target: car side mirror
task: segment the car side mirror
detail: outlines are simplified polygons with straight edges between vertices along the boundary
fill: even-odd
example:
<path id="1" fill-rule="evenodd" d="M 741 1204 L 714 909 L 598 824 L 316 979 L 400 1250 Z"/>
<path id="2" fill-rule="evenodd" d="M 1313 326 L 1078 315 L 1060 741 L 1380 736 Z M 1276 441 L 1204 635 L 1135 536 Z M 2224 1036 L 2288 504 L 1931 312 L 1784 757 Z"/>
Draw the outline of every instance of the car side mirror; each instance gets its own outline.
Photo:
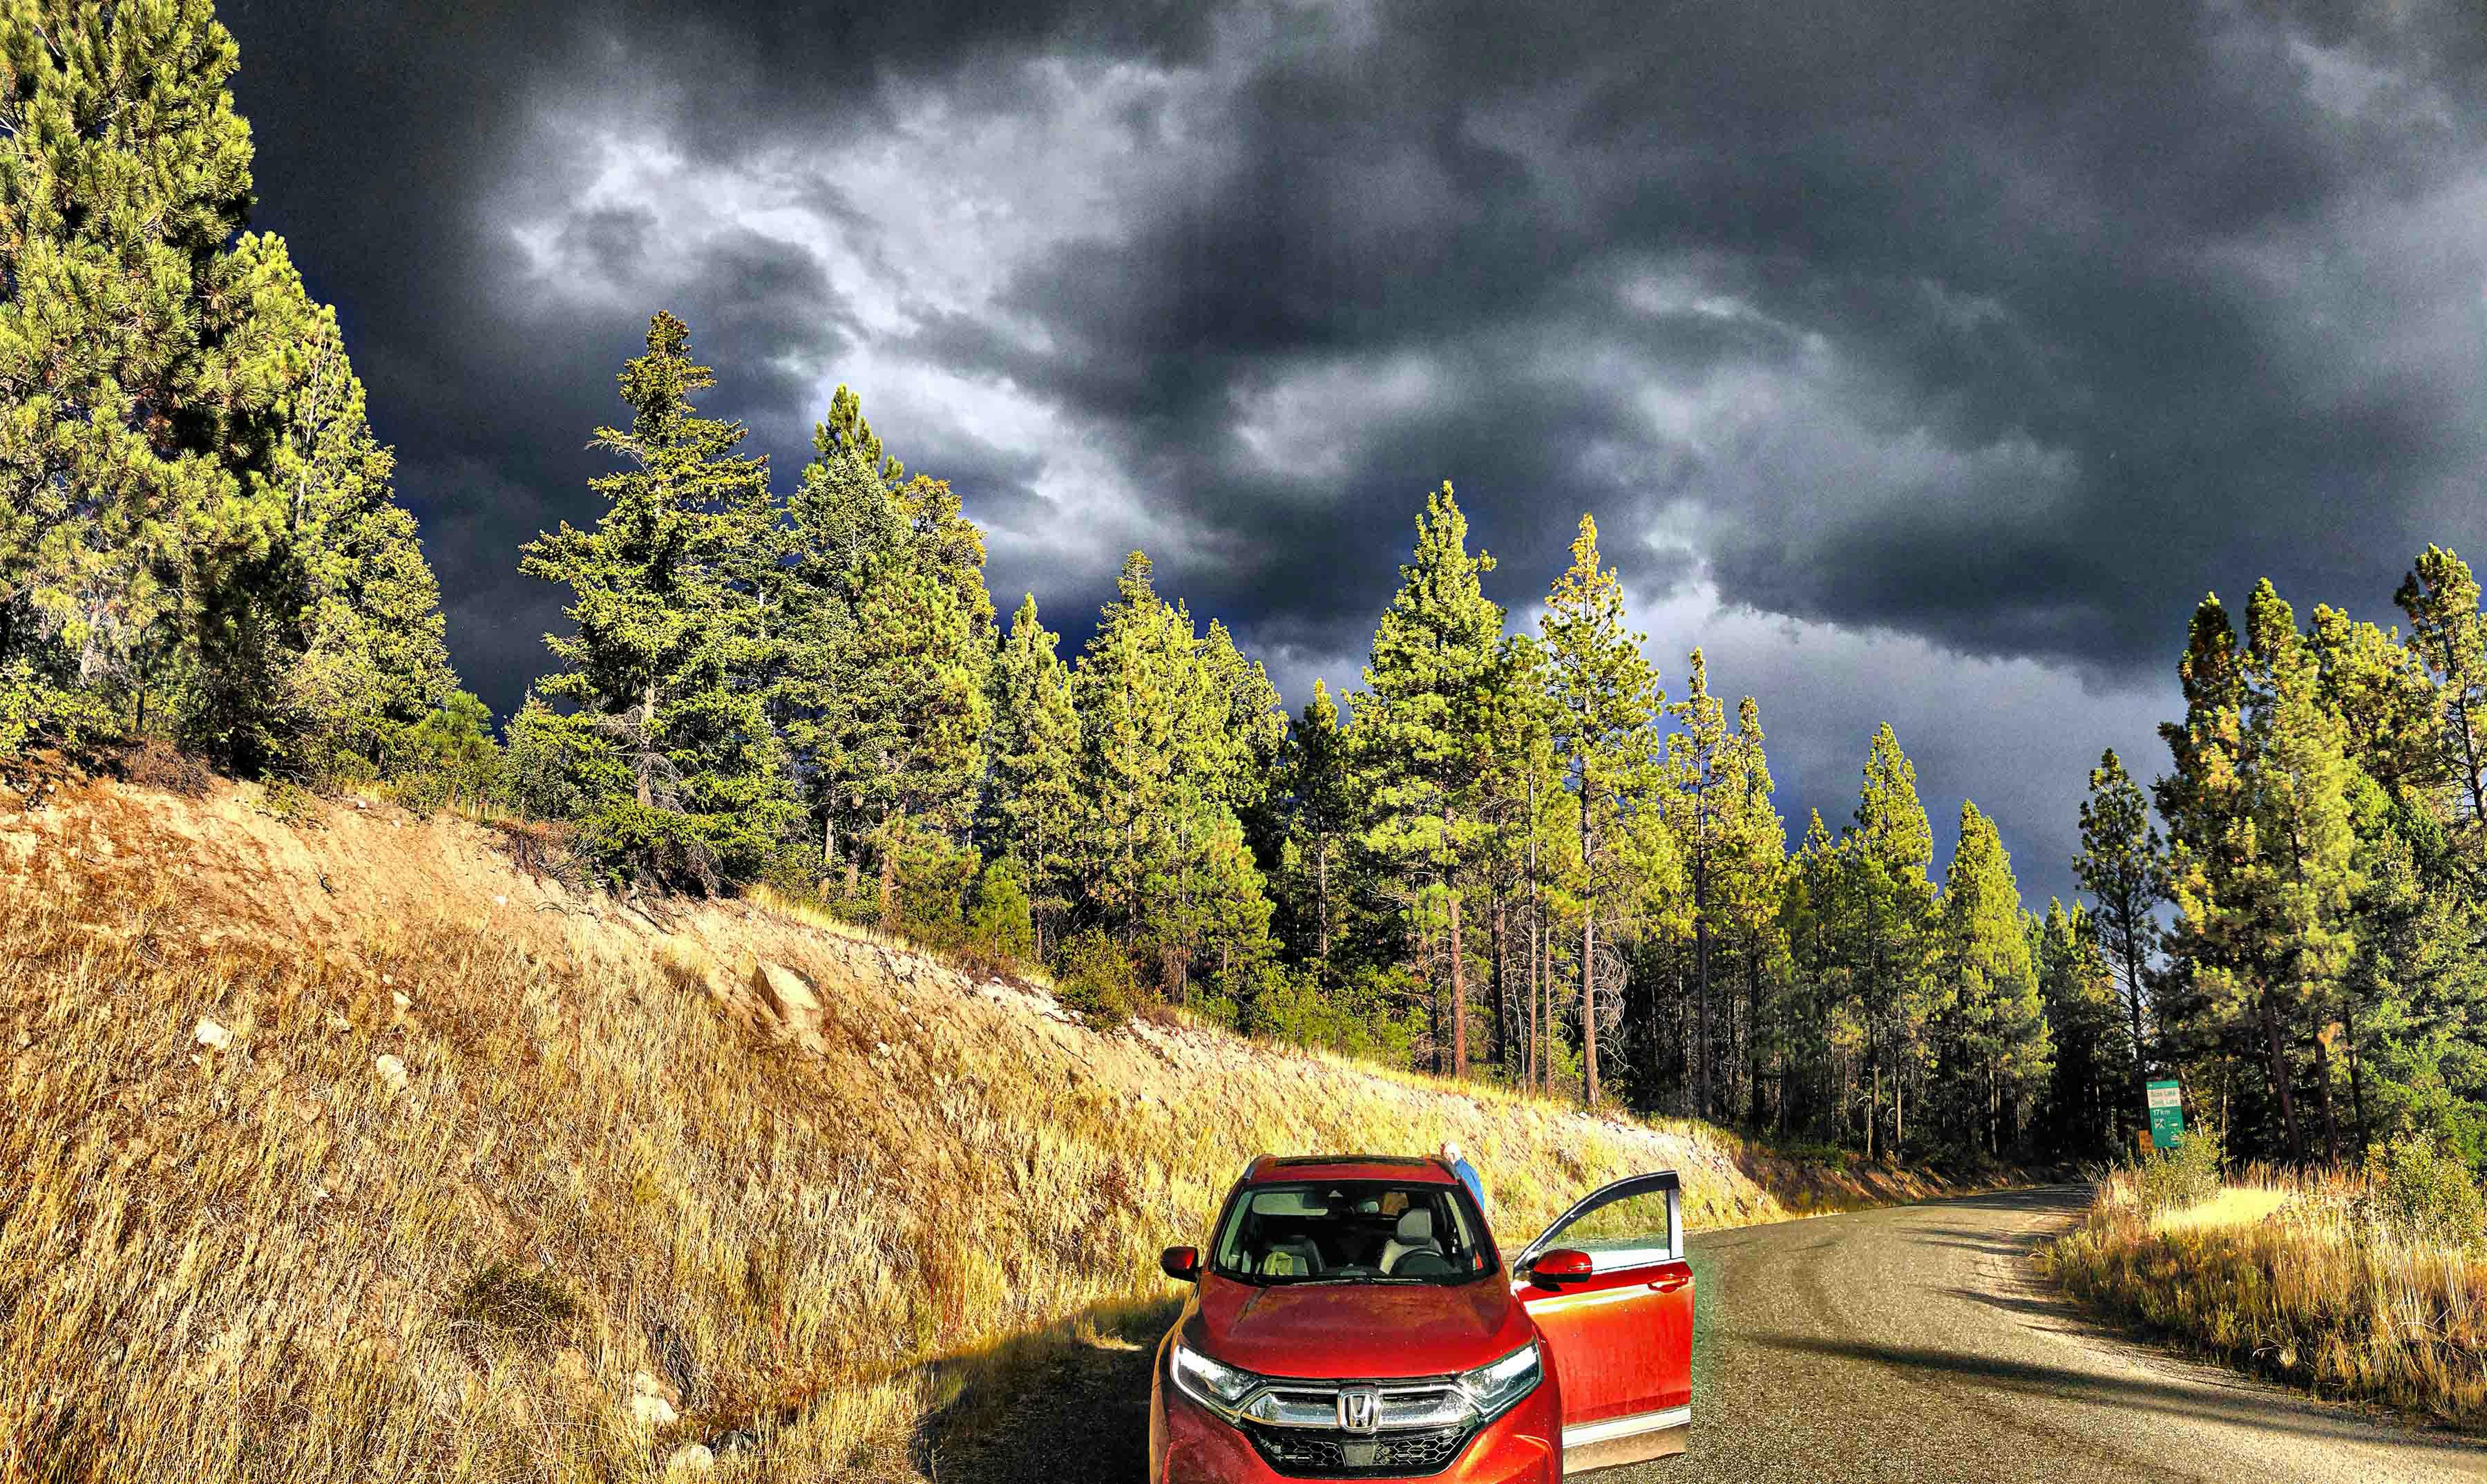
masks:
<path id="1" fill-rule="evenodd" d="M 1201 1266 L 1198 1250 L 1190 1246 L 1174 1246 L 1163 1249 L 1160 1256 L 1160 1269 L 1167 1276 L 1179 1281 L 1194 1282 L 1198 1280 Z"/>
<path id="2" fill-rule="evenodd" d="M 1536 1256 L 1529 1269 L 1531 1279 L 1544 1286 L 1558 1287 L 1567 1282 L 1576 1282 L 1593 1275 L 1594 1261 L 1587 1252 L 1569 1248 L 1555 1248 Z"/>

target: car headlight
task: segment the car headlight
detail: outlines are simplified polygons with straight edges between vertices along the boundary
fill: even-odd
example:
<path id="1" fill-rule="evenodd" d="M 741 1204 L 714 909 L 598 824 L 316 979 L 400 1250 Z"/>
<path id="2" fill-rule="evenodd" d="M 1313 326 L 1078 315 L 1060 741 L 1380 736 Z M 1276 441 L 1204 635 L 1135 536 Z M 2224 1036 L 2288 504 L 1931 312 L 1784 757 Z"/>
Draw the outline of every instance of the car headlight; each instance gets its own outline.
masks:
<path id="1" fill-rule="evenodd" d="M 1233 1416 L 1237 1403 L 1262 1383 L 1257 1375 L 1219 1363 L 1178 1341 L 1172 1348 L 1170 1370 L 1179 1387 L 1195 1400 L 1224 1415 Z"/>
<path id="2" fill-rule="evenodd" d="M 1533 1341 L 1503 1358 L 1461 1376 L 1458 1384 L 1480 1417 L 1491 1419 L 1530 1393 L 1543 1378 L 1543 1365 L 1538 1344 Z"/>

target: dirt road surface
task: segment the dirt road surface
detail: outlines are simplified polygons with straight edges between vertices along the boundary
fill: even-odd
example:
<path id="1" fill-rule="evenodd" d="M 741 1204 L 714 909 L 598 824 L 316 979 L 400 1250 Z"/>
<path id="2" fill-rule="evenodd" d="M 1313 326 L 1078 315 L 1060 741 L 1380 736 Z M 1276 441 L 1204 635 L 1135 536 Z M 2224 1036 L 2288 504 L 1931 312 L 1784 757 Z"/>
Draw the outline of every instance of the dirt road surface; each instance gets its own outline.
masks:
<path id="1" fill-rule="evenodd" d="M 2069 1188 L 2005 1193 L 1692 1236 L 1697 1289 L 1694 1414 L 1689 1455 L 1667 1463 L 1599 1476 L 1604 1484 L 1768 1484 L 1774 1481 L 2030 1481 L 2035 1484 L 2281 1484 L 2285 1481 L 2487 1484 L 2487 1444 L 2396 1425 L 2124 1340 L 2080 1316 L 2033 1276 L 2028 1254 L 2076 1212 L 2082 1192 Z M 1144 1479 L 1147 1380 L 1156 1337 L 1174 1308 L 1055 1351 L 1021 1398 L 974 1397 L 921 1440 L 920 1464 L 940 1484 Z"/>

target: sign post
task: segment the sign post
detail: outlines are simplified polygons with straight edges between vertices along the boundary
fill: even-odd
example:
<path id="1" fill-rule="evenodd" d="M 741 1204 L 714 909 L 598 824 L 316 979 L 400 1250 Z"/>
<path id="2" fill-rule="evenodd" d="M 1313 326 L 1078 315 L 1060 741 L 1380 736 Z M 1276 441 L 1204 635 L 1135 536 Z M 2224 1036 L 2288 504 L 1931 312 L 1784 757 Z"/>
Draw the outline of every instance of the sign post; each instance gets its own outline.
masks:
<path id="1" fill-rule="evenodd" d="M 2146 1092 L 2150 1143 L 2160 1149 L 2172 1149 L 2182 1141 L 2184 1131 L 2181 1087 L 2176 1080 L 2148 1082 Z"/>

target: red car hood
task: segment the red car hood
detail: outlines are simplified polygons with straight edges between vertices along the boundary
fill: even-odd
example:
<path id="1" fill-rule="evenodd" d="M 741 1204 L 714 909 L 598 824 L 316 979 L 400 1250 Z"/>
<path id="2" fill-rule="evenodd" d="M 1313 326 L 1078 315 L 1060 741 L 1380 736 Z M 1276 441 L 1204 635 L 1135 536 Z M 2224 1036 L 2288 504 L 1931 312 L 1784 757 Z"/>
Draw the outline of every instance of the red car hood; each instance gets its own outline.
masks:
<path id="1" fill-rule="evenodd" d="M 1197 1347 L 1214 1359 L 1263 1375 L 1305 1379 L 1376 1379 L 1439 1375 L 1468 1370 L 1499 1358 L 1531 1339 L 1535 1330 L 1499 1274 L 1462 1284 L 1285 1284 L 1259 1288 L 1208 1274 L 1201 1280 Z"/>

